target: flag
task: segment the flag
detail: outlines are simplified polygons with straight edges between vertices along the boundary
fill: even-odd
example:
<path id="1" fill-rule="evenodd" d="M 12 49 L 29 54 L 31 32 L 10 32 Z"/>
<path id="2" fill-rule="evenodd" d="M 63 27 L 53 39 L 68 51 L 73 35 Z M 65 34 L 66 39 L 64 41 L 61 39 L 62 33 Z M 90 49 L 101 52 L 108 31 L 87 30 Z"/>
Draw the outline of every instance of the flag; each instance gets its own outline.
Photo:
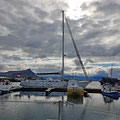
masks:
<path id="1" fill-rule="evenodd" d="M 21 75 L 20 74 L 16 74 L 17 77 L 21 77 Z"/>

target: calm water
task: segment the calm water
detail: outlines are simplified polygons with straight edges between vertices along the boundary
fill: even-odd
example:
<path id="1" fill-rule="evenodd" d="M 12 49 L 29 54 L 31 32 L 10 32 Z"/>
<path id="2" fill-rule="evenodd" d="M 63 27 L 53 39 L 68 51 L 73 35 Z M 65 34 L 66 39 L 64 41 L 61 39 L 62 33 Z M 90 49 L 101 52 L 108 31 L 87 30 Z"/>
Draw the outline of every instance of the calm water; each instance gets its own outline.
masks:
<path id="1" fill-rule="evenodd" d="M 55 92 L 51 93 L 48 97 L 45 97 L 45 92 L 14 92 L 16 93 L 5 94 L 7 95 L 0 96 L 0 120 L 58 120 L 58 116 L 62 116 L 62 120 L 97 120 L 120 120 L 120 100 L 115 100 L 104 97 L 100 94 L 89 94 L 89 97 L 85 97 L 77 99 L 68 98 L 65 93 L 64 96 L 64 100 L 69 102 L 67 102 L 63 104 L 58 103 L 58 101 L 62 100 L 62 97 L 63 93 L 59 92 Z"/>

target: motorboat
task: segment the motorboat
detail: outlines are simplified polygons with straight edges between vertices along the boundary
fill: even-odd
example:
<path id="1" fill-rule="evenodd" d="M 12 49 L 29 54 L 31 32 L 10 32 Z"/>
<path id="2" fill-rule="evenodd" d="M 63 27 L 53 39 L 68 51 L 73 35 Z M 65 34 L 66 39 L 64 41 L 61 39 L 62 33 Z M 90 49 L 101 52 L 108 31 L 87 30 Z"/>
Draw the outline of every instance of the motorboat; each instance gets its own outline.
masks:
<path id="1" fill-rule="evenodd" d="M 84 89 L 89 83 L 89 81 L 82 81 L 74 80 L 70 80 L 68 81 L 67 92 L 68 97 L 69 96 L 73 96 L 77 97 L 78 96 L 83 96 L 84 94 Z"/>
<path id="2" fill-rule="evenodd" d="M 0 80 L 0 91 L 5 92 L 11 91 L 10 90 L 12 86 L 11 82 L 8 80 Z"/>
<path id="3" fill-rule="evenodd" d="M 108 83 L 107 83 L 103 85 L 102 94 L 104 96 L 105 96 L 115 99 L 119 99 L 120 96 L 118 92 L 117 92 L 115 87 Z"/>

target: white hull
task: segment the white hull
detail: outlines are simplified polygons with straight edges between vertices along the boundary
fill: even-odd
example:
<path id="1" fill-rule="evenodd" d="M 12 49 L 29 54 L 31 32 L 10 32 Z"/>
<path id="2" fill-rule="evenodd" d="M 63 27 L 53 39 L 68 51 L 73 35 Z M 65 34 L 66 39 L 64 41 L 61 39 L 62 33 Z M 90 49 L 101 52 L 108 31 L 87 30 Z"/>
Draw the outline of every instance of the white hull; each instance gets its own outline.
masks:
<path id="1" fill-rule="evenodd" d="M 7 85 L 0 84 L 0 91 L 6 91 L 7 92 L 8 90 L 9 92 L 12 86 L 11 84 Z"/>
<path id="2" fill-rule="evenodd" d="M 75 80 L 70 80 L 68 83 L 67 89 L 84 89 L 89 83 L 89 81 L 83 81 L 85 80 L 81 81 Z"/>
<path id="3" fill-rule="evenodd" d="M 89 81 L 82 81 L 72 80 L 68 82 L 67 91 L 67 95 L 70 96 L 83 96 L 84 94 L 84 89 L 89 83 Z"/>
<path id="4" fill-rule="evenodd" d="M 83 80 L 84 81 L 78 81 L 79 88 L 80 87 L 85 88 L 90 82 L 91 81 L 87 81 Z"/>
<path id="5" fill-rule="evenodd" d="M 68 86 L 69 82 L 67 82 L 59 80 L 27 80 L 25 81 L 21 81 L 20 85 L 25 88 L 67 88 L 69 85 Z M 83 89 L 85 87 L 88 85 L 89 81 L 79 81 L 75 80 L 69 80 L 71 84 L 72 81 L 73 81 L 73 83 L 77 82 L 78 87 Z"/>
<path id="6" fill-rule="evenodd" d="M 25 88 L 63 88 L 67 87 L 67 82 L 59 80 L 28 80 L 24 81 L 21 81 L 20 85 Z"/>

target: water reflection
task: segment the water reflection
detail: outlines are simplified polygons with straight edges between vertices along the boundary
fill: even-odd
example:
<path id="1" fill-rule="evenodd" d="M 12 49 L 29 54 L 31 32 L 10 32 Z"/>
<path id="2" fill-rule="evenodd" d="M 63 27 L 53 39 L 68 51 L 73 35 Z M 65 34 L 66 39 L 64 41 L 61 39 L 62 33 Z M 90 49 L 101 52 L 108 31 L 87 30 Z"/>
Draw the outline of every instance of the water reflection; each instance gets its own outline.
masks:
<path id="1" fill-rule="evenodd" d="M 5 101 L 3 100 L 8 100 L 10 98 L 10 94 L 3 94 L 5 95 L 0 95 L 0 100 Z"/>
<path id="2" fill-rule="evenodd" d="M 67 101 L 75 104 L 83 104 L 83 96 L 82 96 L 75 98 L 72 96 L 67 96 Z"/>
<path id="3" fill-rule="evenodd" d="M 20 92 L 21 97 L 22 96 L 26 95 L 29 96 L 27 95 L 32 96 L 45 96 L 47 94 L 45 92 L 41 92 L 37 91 L 38 92 L 32 92 L 34 91 L 30 92 L 26 91 L 27 92 Z M 51 92 L 48 97 L 55 97 L 62 96 L 62 94 L 63 96 L 63 92 Z M 65 93 L 64 93 L 65 96 L 67 94 Z"/>
<path id="4" fill-rule="evenodd" d="M 25 96 L 30 99 L 30 98 L 35 97 L 39 98 L 37 97 L 43 97 L 47 99 L 51 99 L 55 98 L 56 100 L 57 101 L 58 101 L 57 97 L 58 99 L 60 97 L 61 99 L 58 100 L 60 100 L 62 101 L 63 98 L 62 97 L 64 97 L 64 101 L 65 100 L 71 103 L 78 104 L 83 104 L 83 96 L 78 97 L 74 98 L 73 96 L 67 96 L 67 94 L 62 92 L 52 92 L 48 95 L 50 96 L 45 96 L 46 93 L 44 92 L 37 92 L 39 91 L 35 92 L 31 92 L 25 91 L 27 92 L 20 92 L 19 94 L 15 94 L 14 97 L 22 97 L 23 96 L 24 97 Z"/>
<path id="5" fill-rule="evenodd" d="M 13 99 L 17 100 L 26 101 L 40 101 L 38 102 L 42 101 L 43 103 L 43 101 L 47 102 L 45 101 L 49 102 L 49 101 L 51 102 L 55 102 L 62 101 L 63 97 L 62 99 L 63 96 L 65 101 L 67 100 L 67 96 L 66 93 L 62 92 L 52 92 L 47 96 L 45 96 L 46 93 L 45 92 L 41 92 L 37 91 L 35 92 L 31 91 L 33 92 L 28 91 L 24 91 L 23 93 L 22 91 L 20 92 L 13 93 L 11 94 Z"/>
<path id="6" fill-rule="evenodd" d="M 24 92 L 20 92 L 20 95 L 23 96 L 45 96 L 45 92 L 37 92 L 39 91 L 35 92 L 26 91 Z"/>
<path id="7" fill-rule="evenodd" d="M 119 95 L 116 99 L 116 97 L 112 96 L 103 95 L 103 99 L 105 103 L 110 103 L 114 102 L 115 99 L 115 101 L 119 100 Z"/>
<path id="8" fill-rule="evenodd" d="M 59 101 L 58 104 L 58 120 L 63 120 L 63 104 L 65 104 L 61 101 Z"/>
<path id="9" fill-rule="evenodd" d="M 106 96 L 103 96 L 103 99 L 105 103 L 111 103 L 115 100 L 111 98 Z"/>
<path id="10" fill-rule="evenodd" d="M 86 120 L 90 119 L 95 120 L 108 120 L 119 120 L 117 119 L 118 117 L 120 118 L 118 115 L 120 114 L 120 100 L 114 100 L 110 98 L 104 97 L 100 94 L 90 94 L 89 93 L 90 97 L 85 97 L 75 98 L 68 96 L 65 93 L 64 98 L 65 102 L 62 102 L 62 93 L 58 92 L 54 92 L 52 93 L 48 96 L 44 96 L 45 92 L 14 92 L 16 93 L 5 94 L 7 95 L 0 96 L 0 120 L 29 120 L 40 120 L 38 119 L 45 120 L 49 119 L 60 120 L 78 120 L 78 119 L 82 120 Z"/>

